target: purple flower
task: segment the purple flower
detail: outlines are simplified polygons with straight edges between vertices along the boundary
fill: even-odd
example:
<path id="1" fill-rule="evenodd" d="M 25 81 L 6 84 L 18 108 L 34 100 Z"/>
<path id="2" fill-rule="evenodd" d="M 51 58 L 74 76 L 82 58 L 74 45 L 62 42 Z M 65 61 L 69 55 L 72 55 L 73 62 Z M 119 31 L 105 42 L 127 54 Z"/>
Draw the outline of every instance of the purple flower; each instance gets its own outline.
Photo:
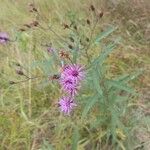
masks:
<path id="1" fill-rule="evenodd" d="M 3 44 L 8 42 L 9 41 L 9 37 L 7 33 L 3 32 L 0 32 L 0 44 Z"/>
<path id="2" fill-rule="evenodd" d="M 55 49 L 51 47 L 48 47 L 47 50 L 48 53 L 53 53 L 51 52 L 55 51 Z"/>
<path id="3" fill-rule="evenodd" d="M 58 105 L 59 103 L 59 107 L 61 111 L 62 112 L 67 115 L 70 115 L 70 113 L 74 108 L 76 105 L 77 107 L 76 103 L 74 103 L 73 99 L 68 97 L 63 97 L 59 100 Z"/>
<path id="4" fill-rule="evenodd" d="M 72 96 L 73 96 L 78 93 L 77 92 L 77 91 L 79 87 L 78 82 L 77 84 L 76 80 L 73 80 L 75 79 L 69 76 L 63 77 L 65 76 L 61 76 L 60 81 L 60 85 L 61 85 L 63 90 L 68 93 Z"/>
<path id="5" fill-rule="evenodd" d="M 85 75 L 84 67 L 80 65 L 74 64 L 73 65 L 69 65 L 64 67 L 64 71 L 62 73 L 62 77 L 66 78 L 66 77 L 70 76 L 69 77 L 73 78 L 73 81 L 74 79 L 77 83 L 78 82 L 84 79 Z"/>

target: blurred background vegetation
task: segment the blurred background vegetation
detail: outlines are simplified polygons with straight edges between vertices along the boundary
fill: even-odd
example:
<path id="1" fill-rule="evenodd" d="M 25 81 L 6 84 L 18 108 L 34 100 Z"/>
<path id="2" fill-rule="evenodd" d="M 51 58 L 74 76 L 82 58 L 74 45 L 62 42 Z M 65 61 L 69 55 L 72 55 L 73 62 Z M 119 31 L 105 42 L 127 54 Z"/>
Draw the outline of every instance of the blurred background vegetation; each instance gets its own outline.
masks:
<path id="1" fill-rule="evenodd" d="M 89 15 L 89 7 L 92 3 L 99 11 L 104 13 L 103 17 L 98 27 L 103 31 L 105 26 L 112 25 L 118 26 L 118 30 L 115 31 L 115 35 L 121 36 L 123 40 L 117 51 L 109 58 L 108 62 L 111 66 L 109 76 L 113 76 L 124 73 L 129 73 L 138 69 L 143 69 L 144 71 L 142 75 L 132 83 L 135 88 L 141 95 L 128 104 L 132 109 L 131 115 L 135 117 L 138 121 L 134 128 L 134 133 L 129 144 L 129 149 L 143 149 L 148 150 L 150 146 L 150 117 L 150 105 L 149 101 L 150 95 L 150 45 L 150 0 L 144 0 L 75 0 L 36 0 L 32 1 L 28 0 L 0 0 L 0 31 L 8 32 L 12 39 L 15 39 L 16 35 L 20 39 L 19 43 L 2 46 L 0 45 L 0 114 L 0 150 L 24 150 L 31 149 L 33 150 L 40 149 L 44 150 L 49 149 L 67 150 L 72 149 L 70 148 L 72 128 L 67 127 L 71 121 L 71 120 L 58 115 L 56 101 L 59 97 L 58 90 L 46 80 L 35 80 L 11 86 L 8 81 L 22 80 L 22 76 L 17 75 L 15 70 L 19 68 L 16 63 L 19 63 L 27 71 L 29 76 L 41 74 L 41 70 L 37 70 L 31 69 L 38 65 L 31 63 L 49 57 L 40 43 L 44 43 L 51 42 L 57 45 L 57 43 L 53 32 L 46 32 L 38 28 L 30 29 L 26 24 L 33 24 L 34 20 L 39 21 L 44 28 L 48 24 L 59 34 L 64 37 L 67 31 L 63 29 L 63 24 L 67 22 L 67 16 L 72 16 L 77 12 L 79 15 L 79 19 Z M 78 125 L 85 129 L 82 131 L 84 136 L 78 143 L 78 149 L 90 150 L 97 134 L 100 134 L 99 138 L 104 136 L 100 128 L 98 132 L 88 131 L 84 125 L 91 120 L 80 120 L 80 117 L 78 113 L 73 117 Z M 29 3 L 34 3 L 41 16 L 41 19 L 33 13 L 31 13 Z M 118 131 L 123 142 L 128 139 L 129 133 L 126 136 L 122 131 Z M 103 145 L 102 149 L 113 149 L 108 143 Z M 127 149 L 126 145 L 120 147 L 120 149 Z M 44 72 L 49 71 L 47 67 Z M 22 34 L 18 34 L 23 31 L 26 30 Z M 49 86 L 46 86 L 48 82 Z"/>

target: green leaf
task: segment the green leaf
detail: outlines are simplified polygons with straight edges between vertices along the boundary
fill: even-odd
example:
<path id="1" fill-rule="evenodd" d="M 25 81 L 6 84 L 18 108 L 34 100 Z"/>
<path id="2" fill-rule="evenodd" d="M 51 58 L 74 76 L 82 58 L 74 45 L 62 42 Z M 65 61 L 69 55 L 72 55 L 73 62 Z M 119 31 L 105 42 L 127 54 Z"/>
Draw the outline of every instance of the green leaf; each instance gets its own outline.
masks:
<path id="1" fill-rule="evenodd" d="M 51 60 L 43 60 L 39 61 L 34 61 L 31 65 L 31 69 L 37 68 L 38 67 L 42 69 L 46 75 L 52 74 L 51 73 L 51 72 L 53 69 L 53 61 Z"/>
<path id="2" fill-rule="evenodd" d="M 99 64 L 103 64 L 103 63 L 111 52 L 113 51 L 113 49 L 117 47 L 117 45 L 121 39 L 122 38 L 117 38 L 114 42 L 110 44 L 105 47 L 104 48 L 102 52 L 96 60 L 95 62 L 98 62 Z"/>
<path id="3" fill-rule="evenodd" d="M 49 142 L 45 140 L 44 140 L 41 148 L 39 149 L 42 150 L 54 150 L 51 144 L 49 144 Z"/>
<path id="4" fill-rule="evenodd" d="M 22 50 L 26 52 L 27 52 L 27 47 L 30 40 L 30 36 L 26 33 L 19 33 L 17 36 L 17 38 L 19 46 L 21 49 Z"/>
<path id="5" fill-rule="evenodd" d="M 107 118 L 102 116 L 98 116 L 100 117 L 97 117 L 96 121 L 91 123 L 90 128 L 96 128 L 102 124 L 104 124 L 106 122 Z"/>
<path id="6" fill-rule="evenodd" d="M 73 52 L 73 63 L 76 63 L 77 61 L 78 54 L 79 48 L 78 46 L 77 48 L 76 48 L 72 50 Z"/>
<path id="7" fill-rule="evenodd" d="M 94 67 L 92 74 L 94 87 L 98 94 L 101 96 L 103 95 L 103 92 L 101 88 L 100 87 L 100 80 L 98 72 L 96 68 Z"/>
<path id="8" fill-rule="evenodd" d="M 75 127 L 73 132 L 72 141 L 72 150 L 77 150 L 79 138 L 80 138 L 79 132 L 77 127 Z"/>
<path id="9" fill-rule="evenodd" d="M 98 96 L 96 95 L 93 97 L 89 98 L 89 100 L 87 100 L 87 102 L 84 108 L 82 115 L 82 117 L 85 117 L 92 107 L 95 105 L 98 100 Z"/>
<path id="10" fill-rule="evenodd" d="M 106 37 L 117 29 L 117 27 L 109 27 L 107 30 L 101 33 L 96 37 L 95 42 L 97 45 L 102 39 L 106 38 Z"/>
<path id="11" fill-rule="evenodd" d="M 121 83 L 117 81 L 110 80 L 106 82 L 108 83 L 108 84 L 113 87 L 117 88 L 121 90 L 123 90 L 127 92 L 132 94 L 137 95 L 137 94 L 133 89 L 129 87 L 124 84 L 121 84 Z"/>
<path id="12" fill-rule="evenodd" d="M 105 47 L 104 46 L 103 50 L 99 55 L 91 64 L 88 68 L 88 69 L 97 64 L 98 64 L 102 65 L 108 56 L 113 50 L 115 48 L 116 48 L 118 43 L 120 42 L 121 38 L 117 38 L 113 43 L 111 43 Z"/>
<path id="13" fill-rule="evenodd" d="M 142 71 L 141 69 L 137 71 L 130 74 L 131 75 L 128 74 L 117 77 L 115 80 L 121 82 L 126 83 L 137 78 L 137 77 L 143 73 L 143 69 Z"/>

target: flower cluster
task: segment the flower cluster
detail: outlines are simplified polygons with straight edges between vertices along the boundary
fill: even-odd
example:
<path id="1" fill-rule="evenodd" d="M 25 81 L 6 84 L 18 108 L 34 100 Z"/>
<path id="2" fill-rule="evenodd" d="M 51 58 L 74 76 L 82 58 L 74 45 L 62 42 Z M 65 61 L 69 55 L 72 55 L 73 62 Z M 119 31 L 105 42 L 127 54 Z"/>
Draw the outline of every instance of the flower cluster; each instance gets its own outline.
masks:
<path id="1" fill-rule="evenodd" d="M 77 95 L 79 90 L 81 86 L 81 81 L 84 79 L 85 75 L 84 67 L 80 65 L 74 64 L 70 65 L 66 65 L 63 69 L 60 77 L 60 84 L 62 88 L 62 90 L 68 94 L 68 97 L 64 97 L 60 99 L 59 104 L 60 110 L 66 114 L 70 114 L 70 113 L 76 104 L 74 100 L 75 95 Z"/>

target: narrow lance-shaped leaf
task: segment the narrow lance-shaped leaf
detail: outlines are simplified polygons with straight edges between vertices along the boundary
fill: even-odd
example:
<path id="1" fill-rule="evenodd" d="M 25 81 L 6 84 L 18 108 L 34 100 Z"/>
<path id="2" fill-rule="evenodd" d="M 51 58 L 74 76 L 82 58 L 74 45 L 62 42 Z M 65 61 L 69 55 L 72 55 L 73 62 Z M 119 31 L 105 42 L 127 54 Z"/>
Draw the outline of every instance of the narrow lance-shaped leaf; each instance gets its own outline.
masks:
<path id="1" fill-rule="evenodd" d="M 112 51 L 115 47 L 116 48 L 118 43 L 120 42 L 121 38 L 117 38 L 114 42 L 110 44 L 105 47 L 104 48 L 102 52 L 103 53 L 100 53 L 99 57 L 93 62 L 96 63 L 97 63 L 102 65 L 108 56 Z"/>
<path id="2" fill-rule="evenodd" d="M 100 80 L 99 75 L 97 69 L 99 69 L 94 67 L 92 74 L 93 78 L 93 85 L 95 89 L 100 96 L 102 96 L 103 92 L 101 87 L 100 86 Z"/>
<path id="3" fill-rule="evenodd" d="M 103 39 L 105 38 L 117 29 L 117 27 L 109 27 L 107 30 L 101 33 L 96 37 L 95 42 L 97 44 Z"/>
<path id="4" fill-rule="evenodd" d="M 108 83 L 106 84 L 108 84 L 113 87 L 117 88 L 121 90 L 123 90 L 127 92 L 132 94 L 137 95 L 137 93 L 131 88 L 123 84 L 122 84 L 119 82 L 111 80 L 110 80 L 106 82 Z"/>
<path id="5" fill-rule="evenodd" d="M 46 75 L 49 75 L 53 69 L 53 64 L 52 60 L 43 60 L 39 61 L 34 61 L 31 65 L 31 69 L 33 69 L 39 67 L 41 68 L 39 69 L 42 69 Z"/>
<path id="6" fill-rule="evenodd" d="M 128 74 L 117 77 L 115 80 L 125 83 L 126 83 L 137 78 L 137 77 L 143 73 L 143 70 L 137 70 L 139 71 L 134 72 L 131 74 L 130 75 Z"/>
<path id="7" fill-rule="evenodd" d="M 79 132 L 77 127 L 75 126 L 73 133 L 72 140 L 72 150 L 77 150 L 79 138 L 80 138 Z"/>
<path id="8" fill-rule="evenodd" d="M 103 50 L 99 55 L 91 64 L 88 68 L 89 69 L 90 68 L 97 63 L 98 64 L 102 65 L 108 56 L 113 50 L 115 48 L 116 48 L 118 43 L 120 42 L 121 38 L 117 38 L 114 42 L 110 44 L 105 47 L 104 48 Z"/>
<path id="9" fill-rule="evenodd" d="M 79 46 L 77 45 L 78 46 L 74 49 L 73 50 L 73 63 L 76 63 L 77 61 L 77 59 L 79 51 Z"/>
<path id="10" fill-rule="evenodd" d="M 54 150 L 51 144 L 49 144 L 49 142 L 45 140 L 44 139 L 42 146 L 40 150 Z"/>
<path id="11" fill-rule="evenodd" d="M 98 96 L 96 95 L 90 98 L 89 99 L 86 104 L 83 111 L 82 116 L 83 117 L 85 117 L 92 107 L 95 105 L 98 100 Z"/>

